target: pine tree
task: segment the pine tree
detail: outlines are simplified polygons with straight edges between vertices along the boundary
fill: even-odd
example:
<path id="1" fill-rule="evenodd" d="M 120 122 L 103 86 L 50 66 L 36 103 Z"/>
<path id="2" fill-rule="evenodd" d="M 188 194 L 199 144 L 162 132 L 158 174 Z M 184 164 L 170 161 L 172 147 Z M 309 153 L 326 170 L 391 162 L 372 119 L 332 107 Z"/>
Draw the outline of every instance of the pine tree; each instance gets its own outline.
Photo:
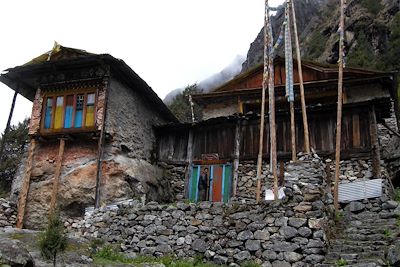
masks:
<path id="1" fill-rule="evenodd" d="M 169 106 L 170 109 L 178 119 L 182 122 L 192 122 L 191 108 L 189 100 L 189 95 L 197 94 L 202 92 L 202 91 L 197 84 L 193 84 L 187 86 L 183 91 L 175 96 L 173 100 Z M 198 121 L 202 119 L 202 110 L 200 106 L 195 103 L 193 108 L 194 110 L 195 121 Z"/>

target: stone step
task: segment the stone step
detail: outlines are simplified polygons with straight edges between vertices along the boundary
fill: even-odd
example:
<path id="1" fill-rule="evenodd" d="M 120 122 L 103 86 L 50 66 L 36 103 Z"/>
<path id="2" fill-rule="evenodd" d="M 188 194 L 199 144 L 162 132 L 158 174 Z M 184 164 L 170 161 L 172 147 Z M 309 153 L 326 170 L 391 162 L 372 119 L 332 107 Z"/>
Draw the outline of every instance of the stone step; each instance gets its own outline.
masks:
<path id="1" fill-rule="evenodd" d="M 370 234 L 381 234 L 386 235 L 388 231 L 393 234 L 397 233 L 398 231 L 398 226 L 394 225 L 387 225 L 387 226 L 380 228 L 382 227 L 370 227 L 358 228 L 352 227 L 344 230 L 343 233 L 346 234 L 365 234 L 363 235 Z"/>
<path id="2" fill-rule="evenodd" d="M 342 238 L 345 239 L 355 241 L 373 241 L 378 240 L 383 241 L 390 240 L 392 237 L 392 232 L 390 236 L 388 236 L 384 234 L 371 234 L 367 235 L 361 234 L 348 234 L 342 235 Z"/>

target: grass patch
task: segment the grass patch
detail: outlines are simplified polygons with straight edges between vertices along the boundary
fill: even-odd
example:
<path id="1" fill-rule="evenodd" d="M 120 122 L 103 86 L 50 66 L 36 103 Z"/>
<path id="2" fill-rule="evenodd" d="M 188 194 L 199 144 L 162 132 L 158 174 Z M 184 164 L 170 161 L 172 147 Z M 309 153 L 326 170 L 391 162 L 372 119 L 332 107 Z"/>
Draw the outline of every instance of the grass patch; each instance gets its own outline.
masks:
<path id="1" fill-rule="evenodd" d="M 396 188 L 394 192 L 394 200 L 398 202 L 400 202 L 400 188 Z"/>
<path id="2" fill-rule="evenodd" d="M 247 261 L 243 262 L 240 266 L 245 267 L 260 267 L 261 265 L 253 261 Z"/>
<path id="3" fill-rule="evenodd" d="M 383 233 L 385 237 L 391 237 L 392 235 L 392 234 L 391 230 L 387 229 L 385 229 Z"/>
<path id="4" fill-rule="evenodd" d="M 319 31 L 321 30 L 315 30 L 313 34 L 311 36 L 308 42 L 309 48 L 309 54 L 311 58 L 317 58 L 322 55 L 326 47 L 327 38 Z"/>
<path id="5" fill-rule="evenodd" d="M 377 15 L 383 8 L 381 1 L 375 0 L 362 0 L 360 4 L 361 4 L 361 6 L 365 8 L 372 14 Z"/>
<path id="6" fill-rule="evenodd" d="M 343 266 L 347 265 L 347 261 L 345 259 L 342 258 L 338 260 L 337 259 L 336 266 Z"/>
<path id="7" fill-rule="evenodd" d="M 157 258 L 152 256 L 148 256 L 140 255 L 137 257 L 132 259 L 126 257 L 111 246 L 107 245 L 97 251 L 93 258 L 95 264 L 100 265 L 116 265 L 121 264 L 132 265 L 139 265 L 152 263 L 154 264 L 161 263 L 168 267 L 215 267 L 221 265 L 217 265 L 210 263 L 204 263 L 202 257 L 196 257 L 193 259 L 180 259 L 173 256 L 165 256 Z M 255 265 L 249 265 L 248 267 L 257 266 Z"/>

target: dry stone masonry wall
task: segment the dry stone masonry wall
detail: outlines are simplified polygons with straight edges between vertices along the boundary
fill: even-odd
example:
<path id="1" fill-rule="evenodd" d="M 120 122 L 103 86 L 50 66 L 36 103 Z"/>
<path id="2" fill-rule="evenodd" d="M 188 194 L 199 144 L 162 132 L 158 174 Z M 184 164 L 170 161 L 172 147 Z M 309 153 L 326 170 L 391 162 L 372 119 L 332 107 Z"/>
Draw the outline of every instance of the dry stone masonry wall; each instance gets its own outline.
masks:
<path id="1" fill-rule="evenodd" d="M 95 210 L 92 214 L 87 214 L 83 220 L 65 222 L 70 233 L 78 237 L 99 238 L 111 243 L 120 245 L 122 251 L 129 253 L 142 254 L 158 256 L 170 254 L 174 254 L 179 257 L 193 257 L 199 254 L 209 260 L 219 264 L 236 263 L 250 260 L 262 263 L 266 266 L 312 266 L 323 261 L 326 247 L 326 238 L 324 229 L 326 215 L 325 208 L 332 203 L 332 199 L 324 197 L 320 189 L 321 180 L 315 177 L 315 184 L 307 181 L 306 177 L 285 182 L 285 191 L 286 197 L 282 201 L 264 202 L 258 204 L 251 200 L 235 199 L 228 203 L 221 203 L 201 202 L 197 204 L 181 202 L 168 205 L 161 205 L 155 202 L 150 202 L 144 205 L 139 201 L 134 201 L 129 204 L 120 206 L 118 210 Z M 317 173 L 318 169 L 312 168 L 313 160 L 298 163 L 297 169 L 303 164 L 304 172 L 308 169 L 310 173 Z"/>
<path id="2" fill-rule="evenodd" d="M 11 202 L 6 199 L 2 198 L 0 198 L 0 228 L 9 227 L 14 227 L 16 222 L 16 208 L 14 204 L 10 203 Z"/>

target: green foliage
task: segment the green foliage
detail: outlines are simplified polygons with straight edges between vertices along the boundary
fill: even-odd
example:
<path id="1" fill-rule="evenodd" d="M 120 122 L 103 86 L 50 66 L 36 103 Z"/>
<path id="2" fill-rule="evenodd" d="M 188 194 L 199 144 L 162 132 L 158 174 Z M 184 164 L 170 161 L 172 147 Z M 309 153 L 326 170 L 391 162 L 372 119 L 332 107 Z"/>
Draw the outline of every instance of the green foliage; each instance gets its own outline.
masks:
<path id="1" fill-rule="evenodd" d="M 348 65 L 354 66 L 357 67 L 369 68 L 370 69 L 375 68 L 374 62 L 375 62 L 374 54 L 372 53 L 373 49 L 373 48 L 367 37 L 363 31 L 359 31 L 359 34 L 357 38 L 357 44 L 354 50 L 349 53 L 348 58 Z"/>
<path id="2" fill-rule="evenodd" d="M 260 264 L 257 263 L 253 261 L 246 261 L 242 263 L 241 266 L 244 267 L 260 267 Z"/>
<path id="3" fill-rule="evenodd" d="M 389 29 L 390 33 L 389 35 L 388 50 L 385 57 L 385 61 L 386 69 L 393 70 L 399 70 L 400 68 L 400 59 L 399 61 L 400 55 L 400 12 L 398 12 L 394 17 L 392 21 L 389 25 Z"/>
<path id="4" fill-rule="evenodd" d="M 398 202 L 400 202 L 400 188 L 396 188 L 394 192 L 394 200 Z"/>
<path id="5" fill-rule="evenodd" d="M 383 8 L 383 7 L 380 0 L 362 0 L 360 4 L 361 4 L 361 6 L 365 8 L 372 14 L 377 15 Z"/>
<path id="6" fill-rule="evenodd" d="M 326 47 L 327 38 L 324 36 L 320 30 L 315 30 L 312 34 L 308 42 L 309 48 L 309 56 L 314 59 L 317 58 L 322 55 Z"/>
<path id="7" fill-rule="evenodd" d="M 392 233 L 390 229 L 385 229 L 383 233 L 385 237 L 391 237 L 392 235 Z"/>
<path id="8" fill-rule="evenodd" d="M 3 157 L 0 163 L 0 195 L 4 195 L 8 193 L 10 189 L 13 178 L 22 158 L 24 151 L 25 146 L 28 140 L 28 128 L 29 120 L 27 119 L 15 126 L 11 126 L 9 131 L 6 136 L 6 140 L 3 153 Z M 0 139 L 0 145 L 4 137 L 4 132 Z"/>
<path id="9" fill-rule="evenodd" d="M 196 84 L 192 84 L 187 86 L 183 91 L 175 96 L 173 100 L 169 106 L 169 108 L 174 114 L 181 122 L 192 122 L 191 108 L 189 100 L 189 95 L 197 94 L 203 92 Z M 193 109 L 194 109 L 195 120 L 198 121 L 202 119 L 202 110 L 200 106 L 194 103 Z"/>
<path id="10" fill-rule="evenodd" d="M 347 265 L 347 261 L 346 260 L 341 258 L 342 259 L 339 259 L 336 263 L 337 266 L 343 266 Z"/>
<path id="11" fill-rule="evenodd" d="M 68 242 L 64 233 L 64 227 L 59 215 L 58 212 L 56 212 L 50 216 L 47 228 L 45 230 L 41 235 L 39 241 L 39 245 L 41 254 L 44 258 L 53 260 L 53 265 L 55 266 L 57 254 L 64 251 Z"/>
<path id="12" fill-rule="evenodd" d="M 173 256 L 165 256 L 157 258 L 152 256 L 148 256 L 140 255 L 133 259 L 125 257 L 122 253 L 118 252 L 110 245 L 107 245 L 102 248 L 94 255 L 93 259 L 96 264 L 103 264 L 107 265 L 118 264 L 122 263 L 128 265 L 138 265 L 152 263 L 161 263 L 168 267 L 215 267 L 218 266 L 213 264 L 207 263 L 203 263 L 202 257 L 196 257 L 190 260 L 183 259 L 179 259 Z"/>

